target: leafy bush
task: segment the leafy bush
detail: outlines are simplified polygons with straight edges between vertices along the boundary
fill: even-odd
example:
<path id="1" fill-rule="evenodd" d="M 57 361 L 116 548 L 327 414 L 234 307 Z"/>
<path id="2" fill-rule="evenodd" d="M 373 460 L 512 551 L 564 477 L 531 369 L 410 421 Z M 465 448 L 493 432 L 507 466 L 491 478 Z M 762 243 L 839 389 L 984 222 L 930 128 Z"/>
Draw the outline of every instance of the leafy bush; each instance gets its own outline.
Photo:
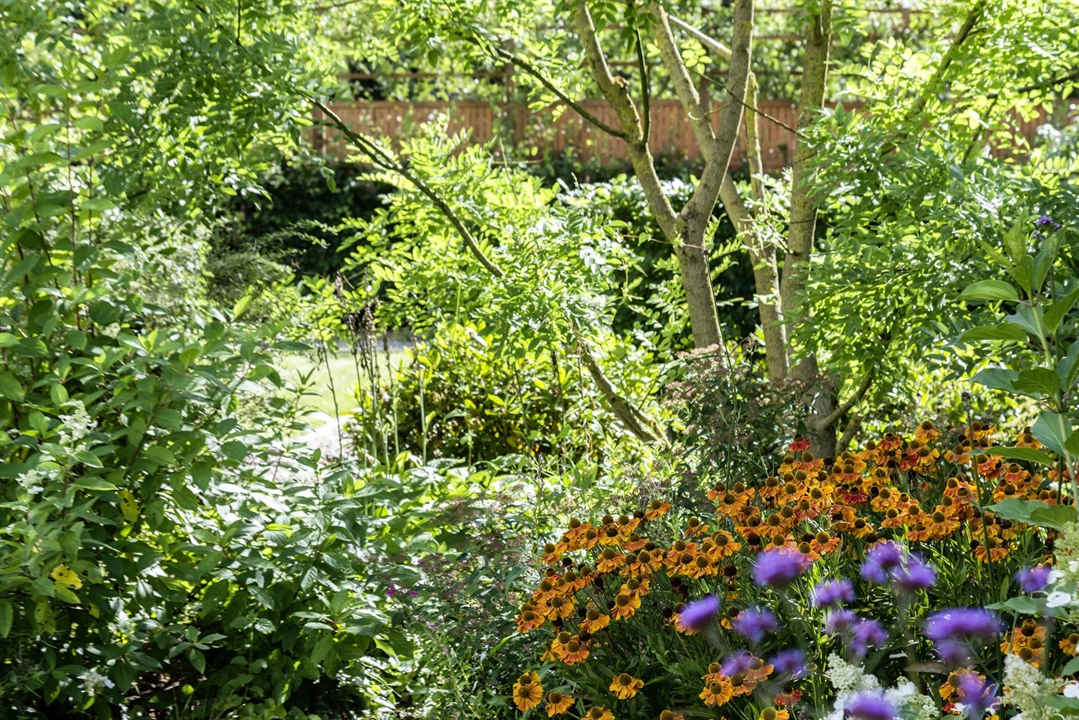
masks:
<path id="1" fill-rule="evenodd" d="M 350 425 L 359 445 L 432 458 L 459 458 L 471 465 L 510 455 L 521 455 L 541 461 L 544 457 L 571 462 L 601 456 L 608 444 L 626 436 L 602 402 L 578 358 L 547 350 L 533 350 L 525 343 L 495 346 L 483 329 L 453 324 L 438 328 L 431 340 L 410 349 L 411 360 L 399 364 L 391 381 L 373 393 L 363 386 L 356 389 L 362 405 Z"/>
<path id="2" fill-rule="evenodd" d="M 568 531 L 546 546 L 532 596 L 518 609 L 517 630 L 533 642 L 533 658 L 507 693 L 521 711 L 588 717 L 686 717 L 708 714 L 716 707 L 729 716 L 775 719 L 837 709 L 835 717 L 863 717 L 853 710 L 865 690 L 890 708 L 879 717 L 934 718 L 948 712 L 982 718 L 974 698 L 995 693 L 987 678 L 1001 679 L 1006 666 L 1031 663 L 1068 675 L 1079 670 L 1068 658 L 1079 652 L 1065 628 L 1062 642 L 1050 644 L 1047 625 L 1025 615 L 1043 613 L 1064 618 L 1041 593 L 1049 570 L 1017 571 L 1051 562 L 1055 533 L 1076 516 L 1069 494 L 1052 470 L 1046 477 L 1009 459 L 1040 455 L 1038 438 L 1024 431 L 1009 446 L 998 445 L 994 428 L 976 424 L 943 432 L 927 422 L 906 433 L 892 432 L 828 465 L 805 451 L 809 443 L 797 437 L 773 476 L 752 482 L 722 483 L 676 507 L 658 497 L 618 516 L 570 521 Z M 987 607 L 1016 618 L 1007 630 Z"/>

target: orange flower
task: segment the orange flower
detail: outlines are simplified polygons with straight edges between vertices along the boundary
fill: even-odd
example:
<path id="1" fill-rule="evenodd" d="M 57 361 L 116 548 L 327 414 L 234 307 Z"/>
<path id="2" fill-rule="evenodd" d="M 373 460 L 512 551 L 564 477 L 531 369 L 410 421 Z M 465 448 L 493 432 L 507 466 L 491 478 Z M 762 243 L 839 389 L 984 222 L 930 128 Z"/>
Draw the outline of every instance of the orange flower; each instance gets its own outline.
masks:
<path id="1" fill-rule="evenodd" d="M 615 619 L 624 619 L 632 617 L 641 605 L 640 597 L 624 593 L 620 593 L 616 596 L 614 606 L 611 610 L 611 616 Z"/>
<path id="2" fill-rule="evenodd" d="M 582 720 L 614 720 L 614 717 L 610 710 L 603 706 L 595 706 L 588 711 L 585 716 L 582 716 Z"/>
<path id="3" fill-rule="evenodd" d="M 933 423 L 929 421 L 924 421 L 915 429 L 914 434 L 916 438 L 926 443 L 930 443 L 936 440 L 940 436 L 940 431 L 934 427 Z"/>
<path id="4" fill-rule="evenodd" d="M 658 550 L 654 553 L 646 549 L 643 549 L 638 552 L 626 556 L 627 568 L 631 576 L 641 576 L 651 574 L 660 568 L 662 564 L 662 554 Z"/>
<path id="5" fill-rule="evenodd" d="M 619 699 L 624 700 L 634 697 L 644 684 L 642 680 L 633 677 L 627 673 L 621 673 L 613 679 L 609 688 Z"/>
<path id="6" fill-rule="evenodd" d="M 542 688 L 538 674 L 534 672 L 527 672 L 519 677 L 513 688 L 513 699 L 515 704 L 519 710 L 524 711 L 531 710 L 539 705 L 542 697 Z"/>
<path id="7" fill-rule="evenodd" d="M 542 614 L 538 613 L 531 604 L 525 603 L 522 607 L 522 611 L 520 615 L 517 619 L 517 628 L 520 633 L 525 634 L 532 630 L 539 628 L 544 624 L 545 620 Z"/>
<path id="8" fill-rule="evenodd" d="M 544 546 L 543 552 L 542 561 L 545 565 L 553 565 L 557 563 L 561 556 L 566 546 L 560 547 L 554 544 L 549 543 Z"/>
<path id="9" fill-rule="evenodd" d="M 648 509 L 645 513 L 645 518 L 648 520 L 656 520 L 670 510 L 670 504 L 656 499 L 651 502 Z"/>
<path id="10" fill-rule="evenodd" d="M 1059 641 L 1059 646 L 1062 651 L 1068 655 L 1073 656 L 1079 655 L 1079 633 L 1071 633 L 1069 636 Z"/>
<path id="11" fill-rule="evenodd" d="M 938 540 L 945 539 L 959 529 L 960 523 L 952 516 L 947 514 L 941 510 L 936 510 L 932 514 L 926 528 L 931 539 Z"/>
<path id="12" fill-rule="evenodd" d="M 565 714 L 573 704 L 574 700 L 573 695 L 565 695 L 556 691 L 552 691 L 547 694 L 547 701 L 546 710 L 549 717 Z"/>
<path id="13" fill-rule="evenodd" d="M 659 720 L 685 720 L 684 715 L 676 715 L 674 711 L 668 710 L 663 710 L 659 716 Z"/>
<path id="14" fill-rule="evenodd" d="M 1032 620 L 1027 620 L 1014 630 L 1010 639 L 1005 639 L 1001 644 L 1001 651 L 1006 654 L 1017 654 L 1024 660 L 1035 667 L 1039 667 L 1045 655 L 1045 642 L 1046 628 Z"/>
<path id="15" fill-rule="evenodd" d="M 789 712 L 785 709 L 765 708 L 760 712 L 759 720 L 789 720 Z"/>
<path id="16" fill-rule="evenodd" d="M 545 579 L 540 582 L 538 589 L 533 594 L 532 599 L 534 604 L 544 604 L 556 595 L 554 584 L 550 579 Z"/>
<path id="17" fill-rule="evenodd" d="M 650 581 L 646 578 L 632 578 L 621 586 L 620 593 L 630 594 L 642 598 L 647 595 L 649 591 Z"/>
<path id="18" fill-rule="evenodd" d="M 1016 438 L 1016 447 L 1024 448 L 1041 449 L 1041 443 L 1032 436 L 1031 427 L 1026 427 Z"/>
<path id="19" fill-rule="evenodd" d="M 704 688 L 699 695 L 706 705 L 718 707 L 723 705 L 730 701 L 732 696 L 731 680 L 722 675 L 717 675 L 707 682 Z"/>
<path id="20" fill-rule="evenodd" d="M 961 668 L 952 672 L 939 689 L 940 696 L 944 702 L 944 710 L 949 713 L 958 714 L 955 704 L 963 702 L 965 695 L 961 689 L 962 678 L 967 675 L 973 675 L 978 681 L 977 686 L 986 688 L 985 693 L 991 692 L 990 688 L 986 686 L 986 678 L 975 671 L 965 668 Z"/>
<path id="21" fill-rule="evenodd" d="M 572 616 L 575 611 L 573 599 L 564 597 L 556 596 L 549 601 L 549 605 L 546 608 L 546 615 L 550 620 L 562 619 L 566 619 Z"/>
<path id="22" fill-rule="evenodd" d="M 581 628 L 587 632 L 593 634 L 608 626 L 610 622 L 610 616 L 603 614 L 596 608 L 590 608 L 587 612 L 585 617 L 581 624 Z"/>
<path id="23" fill-rule="evenodd" d="M 626 560 L 625 556 L 620 554 L 613 548 L 607 547 L 601 552 L 596 564 L 598 571 L 602 573 L 612 572 L 620 568 L 625 564 Z"/>
<path id="24" fill-rule="evenodd" d="M 589 656 L 589 651 L 579 639 L 574 638 L 565 644 L 560 660 L 567 665 L 574 665 L 584 661 Z"/>

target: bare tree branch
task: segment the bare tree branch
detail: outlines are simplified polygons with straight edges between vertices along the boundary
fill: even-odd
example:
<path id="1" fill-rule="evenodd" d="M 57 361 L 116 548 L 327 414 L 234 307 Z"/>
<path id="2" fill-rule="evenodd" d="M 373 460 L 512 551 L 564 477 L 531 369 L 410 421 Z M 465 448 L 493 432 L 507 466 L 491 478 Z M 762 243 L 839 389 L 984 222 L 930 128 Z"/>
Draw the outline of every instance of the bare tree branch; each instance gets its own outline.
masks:
<path id="1" fill-rule="evenodd" d="M 835 408 L 833 412 L 822 420 L 818 421 L 817 426 L 818 431 L 824 431 L 831 427 L 845 414 L 861 401 L 872 385 L 874 378 L 874 374 L 872 370 L 868 370 L 860 385 L 851 396 L 839 406 Z"/>
<path id="2" fill-rule="evenodd" d="M 471 253 L 487 270 L 497 277 L 502 278 L 504 274 L 500 267 L 488 258 L 473 235 L 465 225 L 461 218 L 449 206 L 442 197 L 403 164 L 393 159 L 390 154 L 383 150 L 373 141 L 356 132 L 341 120 L 339 116 L 319 99 L 312 97 L 311 101 L 350 142 L 384 168 L 400 175 L 411 183 L 438 208 L 460 234 Z"/>
<path id="3" fill-rule="evenodd" d="M 612 127 L 601 120 L 578 103 L 572 99 L 532 64 L 526 60 L 502 48 L 495 48 L 496 55 L 501 58 L 516 65 L 539 82 L 584 119 L 599 129 L 608 134 L 625 140 L 629 139 L 625 132 Z"/>

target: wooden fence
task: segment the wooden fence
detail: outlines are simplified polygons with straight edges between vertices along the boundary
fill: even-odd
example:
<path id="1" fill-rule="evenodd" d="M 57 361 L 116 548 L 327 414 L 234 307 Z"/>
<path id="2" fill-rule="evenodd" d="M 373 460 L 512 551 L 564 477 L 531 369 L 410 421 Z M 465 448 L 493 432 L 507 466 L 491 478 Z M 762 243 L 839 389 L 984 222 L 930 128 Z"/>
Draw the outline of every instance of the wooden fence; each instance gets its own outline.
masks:
<path id="1" fill-rule="evenodd" d="M 429 102 L 371 101 L 335 104 L 331 108 L 351 127 L 370 136 L 397 139 L 408 135 L 440 114 L 448 115 L 450 132 L 468 131 L 471 143 L 487 143 L 500 134 L 520 151 L 535 147 L 539 157 L 571 150 L 583 160 L 597 161 L 604 165 L 621 161 L 627 157 L 624 142 L 600 131 L 569 108 L 552 106 L 536 112 L 522 106 L 473 101 Z M 797 138 L 793 130 L 797 122 L 797 109 L 791 101 L 760 101 L 760 138 L 763 163 L 766 171 L 777 171 L 788 165 L 794 156 Z M 650 146 L 654 155 L 683 160 L 697 160 L 700 155 L 691 128 L 677 100 L 652 100 Z M 313 141 L 316 148 L 327 155 L 342 158 L 348 154 L 345 144 L 334 129 L 316 125 Z M 580 104 L 610 126 L 618 127 L 616 115 L 604 100 L 588 100 Z M 1033 138 L 1038 128 L 1050 119 L 1043 113 L 1030 120 L 1020 120 L 1020 129 L 1028 139 Z M 731 166 L 740 169 L 746 160 L 744 131 L 737 143 Z M 724 108 L 713 102 L 712 123 L 716 128 Z M 861 103 L 844 103 L 846 109 L 857 108 Z M 1007 154 L 1007 149 L 1000 149 L 999 154 Z"/>

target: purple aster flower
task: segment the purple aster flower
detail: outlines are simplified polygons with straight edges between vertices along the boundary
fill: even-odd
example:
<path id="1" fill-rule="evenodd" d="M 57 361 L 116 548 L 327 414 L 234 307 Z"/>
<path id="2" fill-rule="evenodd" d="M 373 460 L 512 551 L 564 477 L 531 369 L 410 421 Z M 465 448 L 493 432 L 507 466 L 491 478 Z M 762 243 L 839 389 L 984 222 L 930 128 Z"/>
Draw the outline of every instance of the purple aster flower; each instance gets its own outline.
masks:
<path id="1" fill-rule="evenodd" d="M 862 578 L 872 583 L 881 584 L 887 581 L 889 572 L 900 566 L 905 554 L 902 547 L 896 543 L 890 541 L 876 544 L 867 551 L 866 560 L 861 569 Z"/>
<path id="2" fill-rule="evenodd" d="M 893 574 L 896 583 L 902 592 L 911 593 L 921 590 L 926 590 L 933 586 L 936 580 L 936 572 L 915 555 L 911 555 L 905 567 L 898 568 Z"/>
<path id="3" fill-rule="evenodd" d="M 961 640 L 948 640 L 937 644 L 936 650 L 943 664 L 949 668 L 953 669 L 970 665 L 973 660 L 973 653 L 968 643 Z"/>
<path id="4" fill-rule="evenodd" d="M 979 608 L 958 608 L 936 612 L 930 615 L 923 625 L 924 634 L 937 644 L 951 640 L 978 638 L 985 641 L 991 641 L 999 635 L 1001 628 L 999 617 L 993 612 Z"/>
<path id="5" fill-rule="evenodd" d="M 888 634 L 879 621 L 864 618 L 852 626 L 853 631 L 849 644 L 849 648 L 854 656 L 862 658 L 872 649 L 884 644 L 887 640 Z"/>
<path id="6" fill-rule="evenodd" d="M 812 592 L 812 603 L 818 607 L 825 607 L 840 606 L 845 603 L 855 602 L 855 593 L 851 581 L 843 580 L 825 581 L 817 585 Z"/>
<path id="7" fill-rule="evenodd" d="M 767 585 L 781 588 L 788 585 L 801 575 L 810 563 L 805 556 L 800 553 L 787 550 L 766 550 L 759 555 L 753 567 L 754 579 L 758 585 Z"/>
<path id="8" fill-rule="evenodd" d="M 852 697 L 846 702 L 844 710 L 844 717 L 853 720 L 893 720 L 896 715 L 896 709 L 878 692 L 863 692 Z"/>
<path id="9" fill-rule="evenodd" d="M 1048 215 L 1042 215 L 1035 221 L 1035 225 L 1039 227 L 1045 227 L 1050 226 L 1055 224 L 1053 219 Z"/>
<path id="10" fill-rule="evenodd" d="M 966 717 L 972 720 L 981 720 L 984 716 L 986 711 L 996 703 L 996 687 L 987 681 L 983 681 L 980 677 L 973 673 L 962 674 L 959 682 L 958 693 L 961 697 L 961 703 L 966 713 Z"/>
<path id="11" fill-rule="evenodd" d="M 825 617 L 824 626 L 827 633 L 831 634 L 848 629 L 852 624 L 858 620 L 858 616 L 852 611 L 843 609 L 831 612 Z"/>
<path id="12" fill-rule="evenodd" d="M 1016 573 L 1015 578 L 1024 593 L 1033 593 L 1041 590 L 1045 588 L 1049 581 L 1049 577 L 1052 571 L 1050 566 L 1044 565 L 1023 569 Z"/>
<path id="13" fill-rule="evenodd" d="M 773 667 L 776 673 L 782 675 L 786 675 L 793 679 L 800 679 L 806 675 L 806 657 L 804 652 L 799 649 L 790 649 L 778 653 L 768 661 Z"/>
<path id="14" fill-rule="evenodd" d="M 755 643 L 760 643 L 768 633 L 775 631 L 778 626 L 777 617 L 768 609 L 750 608 L 739 614 L 732 624 L 735 632 L 749 639 Z"/>
<path id="15" fill-rule="evenodd" d="M 732 677 L 738 674 L 744 674 L 751 669 L 751 663 L 753 658 L 752 654 L 743 649 L 735 650 L 722 664 L 722 674 L 728 677 Z"/>
<path id="16" fill-rule="evenodd" d="M 719 601 L 714 595 L 707 595 L 701 599 L 688 603 L 679 616 L 678 623 L 682 629 L 699 630 L 703 628 L 712 620 L 719 610 Z"/>

